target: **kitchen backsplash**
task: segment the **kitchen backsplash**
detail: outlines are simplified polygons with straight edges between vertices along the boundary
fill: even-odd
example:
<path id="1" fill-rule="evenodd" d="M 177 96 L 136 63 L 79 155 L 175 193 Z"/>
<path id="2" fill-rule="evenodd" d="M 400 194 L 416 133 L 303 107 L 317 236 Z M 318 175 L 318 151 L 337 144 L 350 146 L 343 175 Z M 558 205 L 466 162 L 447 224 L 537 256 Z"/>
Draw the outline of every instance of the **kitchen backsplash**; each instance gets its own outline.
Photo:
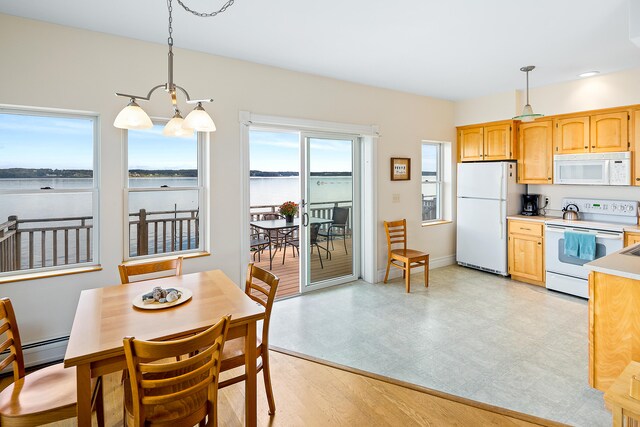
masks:
<path id="1" fill-rule="evenodd" d="M 628 186 L 601 186 L 579 185 L 538 185 L 528 184 L 528 194 L 541 194 L 541 206 L 544 206 L 545 197 L 549 198 L 549 204 L 547 208 L 547 215 L 558 216 L 562 215 L 561 208 L 562 198 L 566 197 L 611 199 L 628 200 L 636 200 L 640 201 L 640 187 Z"/>

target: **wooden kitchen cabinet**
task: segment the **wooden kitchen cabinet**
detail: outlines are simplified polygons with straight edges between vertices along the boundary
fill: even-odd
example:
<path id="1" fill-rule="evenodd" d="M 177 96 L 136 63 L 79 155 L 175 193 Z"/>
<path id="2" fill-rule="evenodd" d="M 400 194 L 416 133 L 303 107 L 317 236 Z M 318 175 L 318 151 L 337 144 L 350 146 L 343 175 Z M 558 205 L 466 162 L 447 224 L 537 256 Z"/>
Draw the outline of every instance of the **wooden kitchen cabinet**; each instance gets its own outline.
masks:
<path id="1" fill-rule="evenodd" d="M 460 162 L 475 161 L 486 161 L 509 160 L 514 159 L 514 150 L 515 146 L 513 121 L 490 123 L 458 128 L 458 150 Z"/>
<path id="2" fill-rule="evenodd" d="M 553 120 L 542 120 L 529 123 L 521 123 L 518 127 L 518 154 L 517 158 L 518 164 L 518 182 L 522 184 L 552 184 L 553 172 Z"/>
<path id="3" fill-rule="evenodd" d="M 635 109 L 631 111 L 630 130 L 631 147 L 630 148 L 632 152 L 632 179 L 633 185 L 640 186 L 640 162 L 639 158 L 640 148 L 640 109 Z"/>
<path id="4" fill-rule="evenodd" d="M 590 130 L 590 152 L 617 152 L 629 150 L 628 131 L 629 112 L 625 111 L 611 113 L 592 115 L 590 118 L 591 129 Z"/>
<path id="5" fill-rule="evenodd" d="M 606 110 L 599 114 L 571 117 L 564 117 L 555 119 L 555 133 L 554 138 L 555 154 L 569 154 L 629 151 L 629 114 L 628 110 L 618 111 Z"/>
<path id="6" fill-rule="evenodd" d="M 508 225 L 509 230 L 508 235 L 508 271 L 514 280 L 520 281 L 541 286 L 545 286 L 544 245 L 544 229 L 542 223 L 531 221 L 527 221 L 509 220 Z"/>
<path id="7" fill-rule="evenodd" d="M 483 160 L 483 143 L 484 127 L 473 127 L 475 128 L 461 129 L 459 132 L 459 139 L 458 143 L 459 145 L 460 161 L 474 161 Z"/>
<path id="8" fill-rule="evenodd" d="M 624 235 L 624 247 L 630 246 L 640 242 L 640 232 L 625 232 Z"/>
<path id="9" fill-rule="evenodd" d="M 554 154 L 575 154 L 589 152 L 589 147 L 590 119 L 588 115 L 581 117 L 576 117 L 557 119 L 555 121 L 555 138 L 554 138 L 556 149 Z"/>

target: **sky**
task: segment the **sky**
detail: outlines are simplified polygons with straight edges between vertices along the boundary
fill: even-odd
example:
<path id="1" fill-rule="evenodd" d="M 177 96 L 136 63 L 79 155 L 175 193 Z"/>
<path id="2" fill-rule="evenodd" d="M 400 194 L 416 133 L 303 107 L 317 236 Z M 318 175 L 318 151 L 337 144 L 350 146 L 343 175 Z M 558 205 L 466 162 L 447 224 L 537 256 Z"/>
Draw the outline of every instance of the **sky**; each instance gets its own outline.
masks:
<path id="1" fill-rule="evenodd" d="M 40 168 L 93 169 L 93 120 L 89 118 L 68 118 L 49 116 L 50 117 L 0 113 L 0 168 Z"/>
<path id="2" fill-rule="evenodd" d="M 0 168 L 93 169 L 93 120 L 89 118 L 69 118 L 53 116 L 40 116 L 0 113 Z M 152 129 L 133 131 L 129 131 L 129 169 L 197 169 L 197 144 L 195 135 L 191 138 L 169 138 L 162 135 L 163 125 L 155 125 Z M 120 141 L 102 141 L 102 144 L 120 144 Z"/>
<path id="3" fill-rule="evenodd" d="M 250 169 L 264 171 L 300 171 L 300 134 L 296 132 L 252 131 L 250 133 Z M 311 138 L 310 143 L 310 172 L 347 172 L 352 170 L 352 162 L 351 141 Z"/>

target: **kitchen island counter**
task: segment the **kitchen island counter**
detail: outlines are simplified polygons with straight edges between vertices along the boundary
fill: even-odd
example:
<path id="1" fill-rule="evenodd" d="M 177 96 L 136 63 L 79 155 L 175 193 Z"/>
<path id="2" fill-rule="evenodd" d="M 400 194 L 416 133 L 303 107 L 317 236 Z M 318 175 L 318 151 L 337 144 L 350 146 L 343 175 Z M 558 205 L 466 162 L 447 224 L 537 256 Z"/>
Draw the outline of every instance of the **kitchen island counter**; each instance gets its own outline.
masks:
<path id="1" fill-rule="evenodd" d="M 592 271 L 593 271 L 640 281 L 640 256 L 629 255 L 626 253 L 636 250 L 640 250 L 640 244 L 636 244 L 622 249 L 604 257 L 595 260 L 585 264 L 584 267 Z"/>

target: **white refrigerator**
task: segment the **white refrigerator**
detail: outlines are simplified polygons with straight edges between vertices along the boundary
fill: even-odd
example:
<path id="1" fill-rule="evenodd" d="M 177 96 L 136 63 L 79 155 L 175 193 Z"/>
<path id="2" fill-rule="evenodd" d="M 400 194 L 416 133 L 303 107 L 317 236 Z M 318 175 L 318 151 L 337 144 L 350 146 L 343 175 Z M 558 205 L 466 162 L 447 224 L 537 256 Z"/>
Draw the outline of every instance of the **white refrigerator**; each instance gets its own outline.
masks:
<path id="1" fill-rule="evenodd" d="M 457 245 L 456 258 L 457 264 L 507 276 L 508 272 L 507 251 L 507 216 L 521 213 L 521 196 L 525 191 L 525 185 L 516 184 L 516 162 L 482 162 L 480 163 L 458 163 L 457 175 Z"/>

